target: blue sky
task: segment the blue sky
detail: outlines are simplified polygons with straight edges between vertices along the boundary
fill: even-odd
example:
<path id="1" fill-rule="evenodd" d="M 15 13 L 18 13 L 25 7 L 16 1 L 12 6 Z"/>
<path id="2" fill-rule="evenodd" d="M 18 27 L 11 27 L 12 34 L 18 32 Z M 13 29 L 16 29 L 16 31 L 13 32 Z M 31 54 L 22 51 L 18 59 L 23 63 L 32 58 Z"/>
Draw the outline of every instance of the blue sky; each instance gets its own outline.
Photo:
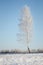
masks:
<path id="1" fill-rule="evenodd" d="M 31 13 L 33 20 L 33 37 L 32 41 L 29 45 L 30 49 L 34 49 L 35 47 L 35 49 L 39 48 L 43 48 L 43 0 L 0 0 L 0 50 L 7 49 L 24 49 L 25 50 L 26 49 L 26 45 L 25 44 L 21 44 L 18 42 L 17 41 L 18 25 L 19 19 L 18 21 L 20 13 L 20 12 L 22 8 L 26 5 L 28 5 L 30 7 Z"/>

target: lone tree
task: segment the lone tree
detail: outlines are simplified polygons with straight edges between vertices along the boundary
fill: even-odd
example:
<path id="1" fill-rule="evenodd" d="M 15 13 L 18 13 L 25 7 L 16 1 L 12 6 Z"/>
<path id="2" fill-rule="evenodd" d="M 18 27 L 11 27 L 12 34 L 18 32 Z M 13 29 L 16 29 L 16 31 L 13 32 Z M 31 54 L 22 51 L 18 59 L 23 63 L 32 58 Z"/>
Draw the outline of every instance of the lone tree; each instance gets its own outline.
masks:
<path id="1" fill-rule="evenodd" d="M 19 24 L 18 25 L 21 31 L 18 35 L 20 37 L 19 41 L 26 41 L 23 43 L 26 43 L 29 53 L 30 51 L 28 44 L 30 43 L 30 42 L 32 35 L 32 17 L 30 13 L 30 10 L 28 6 L 24 6 L 22 10 L 21 11 L 20 19 L 19 20 Z M 24 38 L 21 36 L 26 36 Z M 21 35 L 21 33 L 22 33 L 22 34 Z"/>

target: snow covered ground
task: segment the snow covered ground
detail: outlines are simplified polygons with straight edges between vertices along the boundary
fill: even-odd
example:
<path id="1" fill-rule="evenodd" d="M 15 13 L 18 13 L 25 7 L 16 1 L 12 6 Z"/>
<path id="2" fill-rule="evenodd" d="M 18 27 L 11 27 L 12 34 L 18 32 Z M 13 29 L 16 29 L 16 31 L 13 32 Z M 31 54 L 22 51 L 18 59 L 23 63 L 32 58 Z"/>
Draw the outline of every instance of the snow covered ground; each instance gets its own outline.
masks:
<path id="1" fill-rule="evenodd" d="M 0 65 L 43 65 L 43 54 L 7 54 L 5 55 L 0 55 Z"/>

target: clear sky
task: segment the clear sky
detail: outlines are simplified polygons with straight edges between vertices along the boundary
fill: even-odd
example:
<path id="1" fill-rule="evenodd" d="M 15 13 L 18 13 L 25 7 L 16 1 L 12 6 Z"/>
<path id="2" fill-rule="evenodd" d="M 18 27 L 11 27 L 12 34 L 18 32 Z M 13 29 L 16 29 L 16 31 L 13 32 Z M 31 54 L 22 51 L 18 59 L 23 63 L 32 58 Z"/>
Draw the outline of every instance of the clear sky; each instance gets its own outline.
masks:
<path id="1" fill-rule="evenodd" d="M 43 0 L 0 0 L 0 50 L 7 49 L 24 49 L 25 50 L 26 49 L 26 45 L 25 44 L 21 44 L 18 42 L 17 41 L 17 35 L 16 35 L 18 31 L 18 24 L 19 20 L 18 20 L 20 13 L 20 11 L 22 8 L 23 7 L 26 5 L 28 5 L 30 7 L 32 18 L 33 16 L 33 37 L 32 41 L 29 45 L 30 49 L 34 49 L 35 47 L 35 49 L 39 48 L 43 48 Z"/>

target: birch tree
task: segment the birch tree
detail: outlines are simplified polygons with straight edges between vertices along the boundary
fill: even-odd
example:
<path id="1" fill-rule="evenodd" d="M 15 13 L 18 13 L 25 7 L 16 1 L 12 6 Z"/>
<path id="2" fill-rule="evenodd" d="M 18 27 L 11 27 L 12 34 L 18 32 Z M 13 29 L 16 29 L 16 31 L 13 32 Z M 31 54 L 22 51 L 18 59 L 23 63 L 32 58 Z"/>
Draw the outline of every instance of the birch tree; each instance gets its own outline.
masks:
<path id="1" fill-rule="evenodd" d="M 30 52 L 28 44 L 30 43 L 32 36 L 32 18 L 30 10 L 30 9 L 27 5 L 23 7 L 21 11 L 19 22 L 18 26 L 19 26 L 20 31 L 21 29 L 21 33 L 17 35 L 20 36 L 21 40 L 22 42 L 24 39 L 25 42 L 23 43 L 26 43 L 29 53 Z M 25 36 L 26 37 L 22 39 L 21 37 L 24 36 L 23 34 L 25 34 Z M 21 36 L 22 31 L 24 33 L 22 34 Z M 20 40 L 19 39 L 19 41 L 20 41 Z"/>

